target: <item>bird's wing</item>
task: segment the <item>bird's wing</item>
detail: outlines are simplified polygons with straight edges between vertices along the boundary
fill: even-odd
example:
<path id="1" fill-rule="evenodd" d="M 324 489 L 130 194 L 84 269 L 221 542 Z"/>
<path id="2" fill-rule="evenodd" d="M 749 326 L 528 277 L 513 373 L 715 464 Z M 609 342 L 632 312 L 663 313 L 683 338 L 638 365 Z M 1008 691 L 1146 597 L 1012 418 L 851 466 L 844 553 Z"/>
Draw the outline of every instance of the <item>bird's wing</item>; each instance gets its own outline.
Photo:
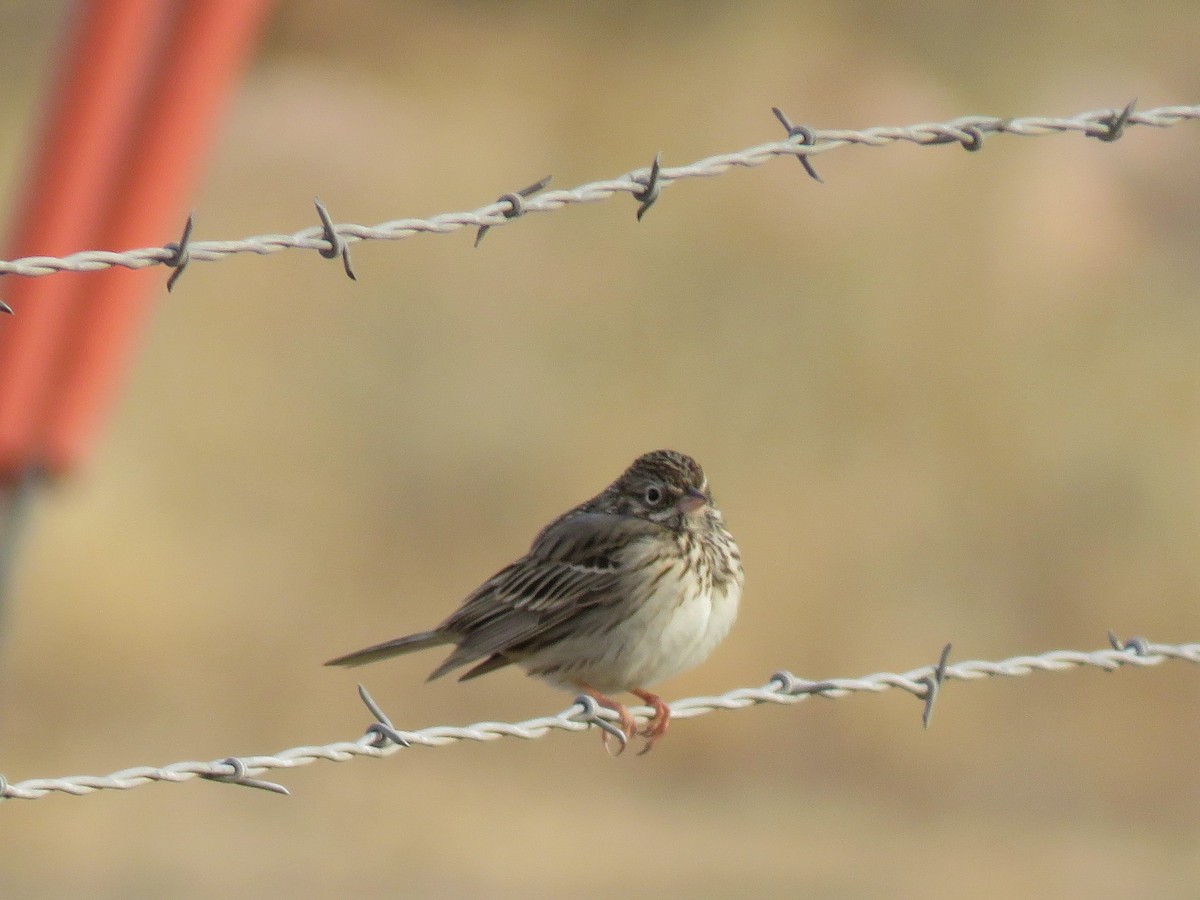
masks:
<path id="1" fill-rule="evenodd" d="M 478 588 L 437 630 L 460 636 L 457 649 L 430 675 L 431 679 L 470 662 L 525 645 L 588 610 L 619 602 L 623 551 L 639 539 L 653 536 L 658 526 L 643 520 L 597 513 L 575 513 L 556 520 L 537 537 L 528 555 L 502 570 Z"/>

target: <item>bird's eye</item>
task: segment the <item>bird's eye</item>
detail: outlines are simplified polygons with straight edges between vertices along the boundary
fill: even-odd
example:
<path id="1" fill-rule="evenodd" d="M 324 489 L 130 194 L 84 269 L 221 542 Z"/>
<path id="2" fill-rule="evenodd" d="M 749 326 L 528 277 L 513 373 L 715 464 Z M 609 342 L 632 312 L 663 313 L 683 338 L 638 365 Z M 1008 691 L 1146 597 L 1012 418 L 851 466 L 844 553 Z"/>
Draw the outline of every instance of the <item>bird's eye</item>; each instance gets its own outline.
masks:
<path id="1" fill-rule="evenodd" d="M 658 505 L 663 500 L 663 492 L 661 488 L 655 485 L 649 485 L 644 492 L 644 498 L 647 504 L 654 506 Z"/>

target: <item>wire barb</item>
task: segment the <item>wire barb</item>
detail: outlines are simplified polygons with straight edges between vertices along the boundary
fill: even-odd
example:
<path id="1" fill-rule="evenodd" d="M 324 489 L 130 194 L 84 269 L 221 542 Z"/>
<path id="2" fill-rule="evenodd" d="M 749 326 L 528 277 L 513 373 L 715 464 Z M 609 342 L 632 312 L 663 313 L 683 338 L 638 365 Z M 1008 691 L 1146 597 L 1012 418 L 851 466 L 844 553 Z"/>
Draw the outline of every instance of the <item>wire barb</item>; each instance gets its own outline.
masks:
<path id="1" fill-rule="evenodd" d="M 945 678 L 947 663 L 953 644 L 948 643 L 943 646 L 938 662 L 931 673 L 923 680 L 927 687 L 922 718 L 923 728 L 928 729 L 932 716 L 933 708 L 939 694 L 941 686 Z"/>
<path id="2" fill-rule="evenodd" d="M 777 685 L 776 691 L 786 696 L 792 696 L 796 691 L 797 685 L 799 680 L 789 671 L 785 670 L 781 670 L 772 674 L 767 685 Z"/>
<path id="3" fill-rule="evenodd" d="M 204 773 L 199 776 L 204 779 L 218 782 L 241 785 L 283 795 L 290 796 L 290 792 L 283 786 L 276 783 L 247 777 L 247 765 L 237 757 L 226 757 L 217 764 L 229 766 L 233 771 L 229 774 Z"/>
<path id="4" fill-rule="evenodd" d="M 376 722 L 367 727 L 366 734 L 372 736 L 372 745 L 378 747 L 384 747 L 390 742 L 400 747 L 407 748 L 411 746 L 410 742 L 398 733 L 391 720 L 384 712 L 369 693 L 364 685 L 358 683 L 357 687 L 360 698 L 375 718 Z"/>
<path id="5" fill-rule="evenodd" d="M 339 233 L 326 208 L 319 198 L 314 198 L 314 203 L 322 225 L 322 232 L 321 237 L 328 242 L 329 247 L 317 250 L 324 259 L 333 259 L 341 257 L 345 273 L 352 281 L 358 280 L 352 266 L 348 244 Z"/>
<path id="6" fill-rule="evenodd" d="M 605 717 L 599 704 L 594 698 L 586 694 L 581 694 L 575 698 L 574 703 L 581 707 L 581 711 L 577 716 L 577 720 L 600 728 L 606 735 L 603 746 L 608 749 L 607 736 L 611 736 L 618 740 L 619 744 L 618 750 L 612 755 L 619 756 L 626 749 L 627 739 L 623 731 L 614 723 Z"/>
<path id="7" fill-rule="evenodd" d="M 524 215 L 527 210 L 525 198 L 530 197 L 543 190 L 550 183 L 552 176 L 548 176 L 516 192 L 504 194 L 497 199 L 496 203 L 509 203 L 509 208 L 501 213 L 505 219 L 511 220 Z M 493 226 L 486 224 L 479 227 L 473 246 L 477 248 L 483 238 Z"/>
<path id="8" fill-rule="evenodd" d="M 0 299 L 0 313 L 8 315 L 15 315 L 14 310 L 7 303 Z"/>
<path id="9" fill-rule="evenodd" d="M 798 678 L 788 671 L 782 670 L 772 674 L 768 684 L 779 684 L 778 692 L 785 696 L 794 697 L 805 695 L 823 696 L 833 698 L 843 695 L 844 691 L 839 693 L 837 685 L 831 681 L 808 681 Z"/>
<path id="10" fill-rule="evenodd" d="M 1105 131 L 1090 135 L 1104 142 L 1113 142 L 1123 136 L 1124 130 L 1135 110 L 1137 97 L 1128 102 L 1124 108 L 1119 111 L 1114 110 L 1107 119 Z"/>
<path id="11" fill-rule="evenodd" d="M 1144 657 L 1148 655 L 1149 651 L 1149 645 L 1144 637 L 1135 636 L 1123 642 L 1118 638 L 1114 632 L 1110 630 L 1108 634 L 1109 641 L 1114 650 L 1121 651 L 1132 651 L 1138 657 Z"/>
<path id="12" fill-rule="evenodd" d="M 983 132 L 977 127 L 973 125 L 968 125 L 962 129 L 964 135 L 960 140 L 961 145 L 967 152 L 977 152 L 983 148 L 984 138 Z"/>
<path id="13" fill-rule="evenodd" d="M 816 146 L 816 134 L 810 127 L 800 124 L 793 124 L 780 108 L 772 106 L 772 112 L 787 131 L 789 139 L 800 138 L 797 143 L 801 146 Z M 825 183 L 813 166 L 807 154 L 797 152 L 796 157 L 809 176 L 819 183 Z"/>
<path id="14" fill-rule="evenodd" d="M 174 269 L 167 281 L 166 286 L 168 293 L 172 291 L 175 284 L 190 262 L 190 244 L 194 225 L 195 211 L 189 213 L 180 241 L 166 244 L 163 248 L 172 254 L 169 258 L 163 261 L 164 265 Z"/>
<path id="15" fill-rule="evenodd" d="M 633 194 L 634 199 L 640 202 L 635 218 L 640 222 L 645 214 L 654 204 L 658 200 L 661 190 L 660 180 L 661 166 L 661 151 L 655 156 L 647 176 L 637 175 L 633 180 L 642 185 L 642 189 Z"/>

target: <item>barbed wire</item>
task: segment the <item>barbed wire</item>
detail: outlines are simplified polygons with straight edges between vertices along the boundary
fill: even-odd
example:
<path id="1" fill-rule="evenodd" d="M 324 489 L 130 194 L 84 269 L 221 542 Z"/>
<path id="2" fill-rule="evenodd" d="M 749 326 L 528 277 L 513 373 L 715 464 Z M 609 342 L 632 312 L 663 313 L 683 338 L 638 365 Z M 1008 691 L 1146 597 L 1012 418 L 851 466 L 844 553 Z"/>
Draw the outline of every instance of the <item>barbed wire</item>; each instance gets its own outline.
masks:
<path id="1" fill-rule="evenodd" d="M 812 157 L 851 145 L 876 147 L 901 142 L 925 146 L 957 143 L 969 151 L 981 150 L 986 135 L 1003 134 L 1031 137 L 1072 131 L 1106 141 L 1116 140 L 1131 126 L 1165 127 L 1200 118 L 1200 105 L 1174 105 L 1136 112 L 1132 101 L 1125 107 L 1084 112 L 1067 118 L 963 116 L 946 122 L 852 129 L 818 130 L 792 123 L 780 109 L 772 110 L 789 134 L 785 139 L 708 157 L 680 167 L 663 167 L 658 156 L 651 165 L 606 180 L 592 181 L 571 189 L 544 191 L 549 177 L 518 192 L 504 194 L 494 202 L 471 211 L 445 213 L 426 218 L 402 218 L 375 225 L 335 224 L 318 199 L 317 212 L 322 224 L 289 234 L 266 234 L 225 241 L 191 241 L 191 219 L 179 241 L 162 246 L 119 251 L 88 250 L 63 257 L 35 256 L 0 262 L 0 275 L 44 276 L 66 271 L 85 272 L 120 266 L 133 270 L 161 264 L 174 268 L 169 287 L 190 261 L 213 261 L 241 253 L 265 255 L 288 249 L 315 250 L 328 259 L 341 259 L 347 275 L 354 277 L 349 258 L 349 245 L 357 241 L 406 239 L 418 234 L 448 234 L 466 228 L 477 229 L 476 243 L 490 230 L 533 212 L 553 212 L 572 204 L 597 202 L 625 193 L 637 199 L 639 220 L 659 197 L 663 188 L 684 179 L 716 177 L 736 168 L 753 168 L 779 157 L 797 157 L 812 177 L 821 181 L 812 166 Z"/>
<path id="2" fill-rule="evenodd" d="M 811 157 L 848 145 L 880 146 L 902 141 L 924 146 L 953 143 L 977 152 L 988 134 L 1035 136 L 1074 131 L 1106 141 L 1117 140 L 1127 126 L 1165 127 L 1200 118 L 1200 106 L 1168 106 L 1135 113 L 1132 103 L 1123 108 L 1091 111 L 1068 118 L 1031 117 L 1010 119 L 966 115 L 948 122 L 852 130 L 816 130 L 793 124 L 781 110 L 772 110 L 789 135 L 785 140 L 709 157 L 679 168 L 663 167 L 658 156 L 650 167 L 570 189 L 544 192 L 548 178 L 473 211 L 443 214 L 424 219 L 400 219 L 373 226 L 335 223 L 319 200 L 315 203 L 322 225 L 287 235 L 261 235 L 233 241 L 191 241 L 193 222 L 191 216 L 178 243 L 123 252 L 87 251 L 64 257 L 32 257 L 0 262 L 0 275 L 43 276 L 65 271 L 93 271 L 118 266 L 134 270 L 160 264 L 173 268 L 169 288 L 191 260 L 210 261 L 245 252 L 264 255 L 286 249 L 317 250 L 324 258 L 341 259 L 347 275 L 354 278 L 348 245 L 359 240 L 399 240 L 418 234 L 448 234 L 463 228 L 477 228 L 476 245 L 489 230 L 532 212 L 551 212 L 574 203 L 598 202 L 626 192 L 638 201 L 639 220 L 661 195 L 662 188 L 681 179 L 719 176 L 733 169 L 755 167 L 781 156 L 796 156 L 810 176 L 819 181 Z M 11 784 L 0 774 L 0 799 L 37 799 L 57 792 L 77 796 L 104 790 L 124 790 L 155 782 L 182 782 L 198 777 L 288 794 L 284 786 L 254 777 L 270 770 L 293 768 L 322 760 L 342 762 L 361 756 L 386 757 L 413 746 L 436 747 L 467 740 L 484 742 L 511 736 L 532 741 L 554 730 L 583 731 L 595 726 L 623 740 L 613 723 L 617 714 L 583 695 L 562 712 L 517 723 L 481 722 L 466 726 L 432 726 L 416 731 L 399 731 L 361 685 L 358 693 L 375 720 L 358 739 L 316 746 L 299 746 L 266 755 L 134 767 L 103 776 L 36 778 Z M 880 693 L 897 687 L 923 700 L 922 722 L 927 727 L 941 687 L 948 680 L 970 681 L 999 676 L 1014 677 L 1090 666 L 1109 671 L 1128 665 L 1151 666 L 1172 659 L 1200 664 L 1200 644 L 1152 644 L 1138 637 L 1122 643 L 1110 634 L 1111 648 L 1090 652 L 1061 650 L 991 662 L 978 660 L 948 665 L 949 644 L 936 664 L 899 674 L 883 672 L 854 679 L 804 680 L 782 670 L 761 687 L 735 689 L 721 695 L 686 698 L 671 704 L 672 719 L 691 718 L 719 710 L 733 710 L 766 703 L 796 704 L 814 695 L 834 699 L 861 692 Z M 630 710 L 641 720 L 648 720 L 653 710 L 641 706 Z"/>
<path id="3" fill-rule="evenodd" d="M 376 719 L 358 739 L 316 746 L 298 746 L 269 755 L 224 758 L 208 762 L 185 761 L 159 767 L 143 766 L 125 769 L 106 776 L 74 776 L 32 779 L 11 784 L 0 775 L 0 799 L 38 799 L 55 792 L 78 796 L 104 790 L 125 790 L 155 782 L 179 783 L 197 777 L 287 794 L 286 787 L 254 777 L 269 770 L 294 768 L 322 760 L 342 762 L 361 756 L 383 758 L 414 746 L 438 747 L 461 741 L 492 741 L 507 737 L 535 740 L 554 730 L 585 731 L 594 725 L 614 734 L 615 712 L 598 706 L 590 697 L 581 696 L 564 712 L 516 723 L 482 722 L 466 726 L 434 726 L 415 731 L 398 730 L 360 684 L 358 693 Z M 763 687 L 735 689 L 721 695 L 686 698 L 670 704 L 672 719 L 688 719 L 720 710 L 737 710 L 765 703 L 796 704 L 814 696 L 835 699 L 857 693 L 880 693 L 897 688 L 923 700 L 922 724 L 927 725 L 940 688 L 947 681 L 973 681 L 997 676 L 1018 677 L 1037 672 L 1058 672 L 1087 666 L 1112 671 L 1124 666 L 1149 667 L 1174 659 L 1200 665 L 1200 643 L 1176 645 L 1151 643 L 1140 637 L 1122 641 L 1109 633 L 1111 647 L 1091 652 L 1060 650 L 991 662 L 975 660 L 948 665 L 949 644 L 943 650 L 938 663 L 899 674 L 883 672 L 852 679 L 803 680 L 786 671 L 776 672 Z M 647 706 L 629 710 L 641 721 L 647 721 L 654 711 Z"/>

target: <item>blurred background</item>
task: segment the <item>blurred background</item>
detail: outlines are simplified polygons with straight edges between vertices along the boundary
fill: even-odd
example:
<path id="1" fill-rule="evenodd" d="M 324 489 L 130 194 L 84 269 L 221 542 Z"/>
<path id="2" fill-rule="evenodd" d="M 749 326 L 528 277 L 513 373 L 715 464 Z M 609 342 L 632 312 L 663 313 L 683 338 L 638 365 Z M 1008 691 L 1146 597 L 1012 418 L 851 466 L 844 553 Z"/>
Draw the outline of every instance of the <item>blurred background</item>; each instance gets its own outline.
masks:
<path id="1" fill-rule="evenodd" d="M 981 154 L 945 147 L 849 148 L 815 158 L 821 186 L 792 161 L 673 186 L 640 224 L 629 198 L 528 217 L 471 248 L 472 233 L 353 245 L 358 283 L 312 252 L 197 263 L 158 304 L 114 415 L 88 465 L 44 492 L 30 517 L 13 577 L 0 666 L 0 770 L 12 781 L 253 753 L 357 737 L 369 721 L 353 690 L 360 678 L 401 728 L 527 718 L 564 709 L 572 699 L 510 669 L 468 684 L 423 683 L 437 652 L 351 672 L 321 668 L 327 657 L 438 622 L 481 580 L 522 552 L 545 521 L 601 488 L 641 451 L 673 446 L 702 461 L 745 557 L 748 585 L 738 626 L 708 664 L 660 687 L 668 699 L 762 684 L 780 667 L 814 680 L 929 665 L 949 640 L 956 660 L 1105 646 L 1106 629 L 1175 644 L 1200 637 L 1200 303 L 1200 130 L 1189 125 L 1133 129 L 1113 145 L 1074 136 L 989 139 Z M 3 805 L 3 897 L 530 896 L 802 894 L 810 897 L 1117 896 L 1194 897 L 1200 878 L 1200 673 L 1177 662 L 1146 671 L 1084 672 L 947 686 L 929 732 L 920 729 L 920 702 L 900 692 L 681 720 L 649 757 L 607 758 L 595 733 L 450 747 L 276 773 L 292 798 L 201 781 Z M 370 223 L 477 207 L 550 173 L 561 188 L 643 167 L 660 149 L 668 166 L 781 137 L 771 105 L 816 128 L 911 124 L 968 114 L 1065 116 L 1138 98 L 1141 108 L 1200 101 L 1196 4 L 990 3 L 522 4 L 295 1 L 278 5 L 195 197 L 198 240 L 292 231 L 314 223 L 314 195 L 342 222 Z M 49 85 L 68 5 L 7 0 L 0 58 L 0 194 L 11 209 Z"/>

